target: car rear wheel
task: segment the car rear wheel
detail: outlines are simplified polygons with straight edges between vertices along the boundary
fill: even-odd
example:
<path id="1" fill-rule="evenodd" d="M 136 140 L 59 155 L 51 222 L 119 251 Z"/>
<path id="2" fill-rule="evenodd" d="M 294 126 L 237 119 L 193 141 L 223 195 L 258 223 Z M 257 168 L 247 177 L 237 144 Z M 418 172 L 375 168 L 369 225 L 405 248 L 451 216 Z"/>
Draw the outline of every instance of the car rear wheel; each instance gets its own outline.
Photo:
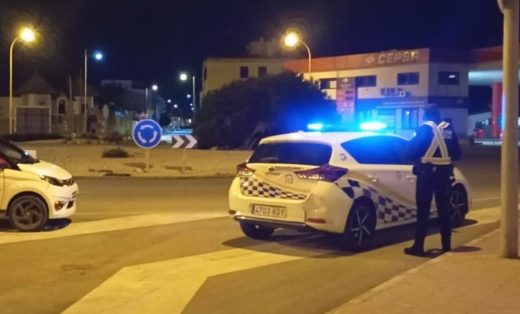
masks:
<path id="1" fill-rule="evenodd" d="M 14 199 L 9 206 L 8 213 L 9 221 L 13 227 L 21 231 L 34 231 L 41 230 L 48 221 L 48 210 L 44 201 L 40 198 L 34 195 L 23 195 Z"/>
<path id="2" fill-rule="evenodd" d="M 352 207 L 347 222 L 345 230 L 341 238 L 340 243 L 343 248 L 349 250 L 359 251 L 367 249 L 374 235 L 376 224 L 376 220 L 375 211 L 371 203 L 367 201 L 356 201 Z"/>
<path id="3" fill-rule="evenodd" d="M 243 232 L 249 237 L 256 239 L 266 239 L 270 237 L 274 231 L 274 228 L 267 227 L 257 224 L 249 222 L 240 222 L 240 226 Z"/>
<path id="4" fill-rule="evenodd" d="M 464 188 L 460 185 L 456 185 L 452 190 L 450 198 L 450 219 L 452 227 L 459 227 L 463 224 L 465 220 L 465 216 L 468 211 L 468 201 L 467 194 Z"/>

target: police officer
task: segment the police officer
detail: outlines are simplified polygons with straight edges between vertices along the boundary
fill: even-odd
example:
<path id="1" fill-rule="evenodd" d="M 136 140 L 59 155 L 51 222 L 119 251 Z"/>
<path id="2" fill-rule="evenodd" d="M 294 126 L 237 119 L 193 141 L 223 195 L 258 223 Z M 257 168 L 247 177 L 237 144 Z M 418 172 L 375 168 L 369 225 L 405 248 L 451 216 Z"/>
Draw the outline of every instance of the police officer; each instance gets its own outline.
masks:
<path id="1" fill-rule="evenodd" d="M 417 214 L 415 241 L 412 247 L 403 249 L 405 254 L 419 256 L 426 256 L 424 249 L 424 241 L 427 234 L 432 199 L 434 194 L 438 212 L 443 253 L 451 250 L 451 236 L 450 205 L 449 201 L 453 174 L 452 160 L 460 160 L 460 148 L 457 136 L 452 127 L 446 122 L 441 120 L 438 108 L 434 105 L 425 109 L 424 118 L 425 122 L 417 131 L 415 137 L 411 140 L 407 150 L 407 157 L 414 161 L 414 173 L 417 177 L 416 184 L 416 192 Z"/>

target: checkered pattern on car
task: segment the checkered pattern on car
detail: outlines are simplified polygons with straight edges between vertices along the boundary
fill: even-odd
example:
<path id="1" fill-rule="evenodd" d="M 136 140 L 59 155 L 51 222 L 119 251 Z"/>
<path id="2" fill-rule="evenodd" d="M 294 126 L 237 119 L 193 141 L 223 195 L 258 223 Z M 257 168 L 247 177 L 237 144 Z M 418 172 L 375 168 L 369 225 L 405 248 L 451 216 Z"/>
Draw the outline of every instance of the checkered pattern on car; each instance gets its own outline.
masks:
<path id="1" fill-rule="evenodd" d="M 387 223 L 396 222 L 410 219 L 416 217 L 416 211 L 395 201 L 388 197 L 382 195 L 371 186 L 365 185 L 355 180 L 349 179 L 345 181 L 341 181 L 337 183 L 340 188 L 352 199 L 356 199 L 362 196 L 365 196 L 372 199 L 377 208 L 377 217 L 380 222 Z"/>
<path id="2" fill-rule="evenodd" d="M 244 176 L 239 178 L 240 180 L 240 190 L 243 195 L 258 197 L 271 198 L 281 199 L 302 200 L 306 198 L 306 194 L 300 194 L 294 193 L 277 188 L 249 176 Z"/>

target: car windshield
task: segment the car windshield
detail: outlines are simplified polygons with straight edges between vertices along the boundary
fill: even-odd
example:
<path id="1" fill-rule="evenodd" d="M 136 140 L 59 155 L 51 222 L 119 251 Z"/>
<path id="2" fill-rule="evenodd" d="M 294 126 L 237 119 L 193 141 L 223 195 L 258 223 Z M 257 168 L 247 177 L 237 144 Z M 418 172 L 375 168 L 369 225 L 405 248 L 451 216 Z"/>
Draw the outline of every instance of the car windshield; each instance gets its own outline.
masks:
<path id="1" fill-rule="evenodd" d="M 249 160 L 249 163 L 277 163 L 292 164 L 313 165 L 320 166 L 329 162 L 331 155 L 332 149 L 329 145 L 316 143 L 286 142 L 280 142 L 276 143 L 269 143 L 261 144 L 255 151 Z"/>
<path id="2" fill-rule="evenodd" d="M 12 162 L 18 164 L 31 164 L 39 162 L 34 158 L 26 152 L 17 146 L 11 143 L 3 141 L 0 141 L 0 153 L 6 157 Z"/>

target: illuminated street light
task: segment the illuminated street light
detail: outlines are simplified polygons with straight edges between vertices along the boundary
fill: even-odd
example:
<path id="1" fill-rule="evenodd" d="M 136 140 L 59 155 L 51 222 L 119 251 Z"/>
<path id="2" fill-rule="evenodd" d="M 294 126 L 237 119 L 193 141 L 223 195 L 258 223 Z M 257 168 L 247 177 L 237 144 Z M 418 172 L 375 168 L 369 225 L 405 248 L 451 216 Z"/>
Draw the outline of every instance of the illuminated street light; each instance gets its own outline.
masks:
<path id="1" fill-rule="evenodd" d="M 99 61 L 103 60 L 104 56 L 102 52 L 97 51 L 97 52 L 94 53 L 94 58 L 98 61 Z"/>
<path id="2" fill-rule="evenodd" d="M 177 109 L 178 108 L 178 104 L 174 104 L 174 108 Z"/>
<path id="3" fill-rule="evenodd" d="M 20 33 L 20 40 L 21 38 L 24 42 L 29 43 L 35 41 L 36 35 L 34 31 L 30 28 L 23 28 Z"/>
<path id="4" fill-rule="evenodd" d="M 293 32 L 291 32 L 286 35 L 284 39 L 284 42 L 287 47 L 295 47 L 300 42 L 300 38 L 299 35 Z"/>
<path id="5" fill-rule="evenodd" d="M 35 41 L 36 37 L 36 34 L 34 30 L 28 27 L 26 27 L 21 29 L 17 37 L 15 37 L 11 44 L 9 54 L 9 134 L 12 134 L 15 128 L 16 115 L 13 112 L 13 52 L 15 44 L 18 40 L 20 40 L 25 43 L 29 43 Z"/>
<path id="6" fill-rule="evenodd" d="M 167 99 L 167 103 L 169 104 L 173 101 L 171 99 Z"/>
<path id="7" fill-rule="evenodd" d="M 159 88 L 158 85 L 154 84 L 153 86 L 152 84 L 152 90 L 154 91 L 158 91 Z"/>
<path id="8" fill-rule="evenodd" d="M 313 81 L 312 80 L 312 72 L 311 61 L 312 57 L 310 48 L 309 47 L 301 38 L 297 33 L 293 32 L 288 32 L 284 37 L 284 45 L 290 48 L 294 48 L 300 44 L 302 44 L 307 49 L 308 55 L 308 68 L 309 80 Z"/>
<path id="9" fill-rule="evenodd" d="M 192 101 L 195 105 L 196 103 L 196 92 L 195 77 L 193 74 L 192 79 L 192 93 L 191 95 L 189 94 L 186 96 L 188 99 L 193 98 Z M 179 79 L 184 82 L 188 80 L 189 76 L 187 73 L 183 72 L 182 71 L 179 75 Z M 194 108 L 196 108 L 195 106 Z M 193 111 L 195 111 L 194 109 Z"/>

